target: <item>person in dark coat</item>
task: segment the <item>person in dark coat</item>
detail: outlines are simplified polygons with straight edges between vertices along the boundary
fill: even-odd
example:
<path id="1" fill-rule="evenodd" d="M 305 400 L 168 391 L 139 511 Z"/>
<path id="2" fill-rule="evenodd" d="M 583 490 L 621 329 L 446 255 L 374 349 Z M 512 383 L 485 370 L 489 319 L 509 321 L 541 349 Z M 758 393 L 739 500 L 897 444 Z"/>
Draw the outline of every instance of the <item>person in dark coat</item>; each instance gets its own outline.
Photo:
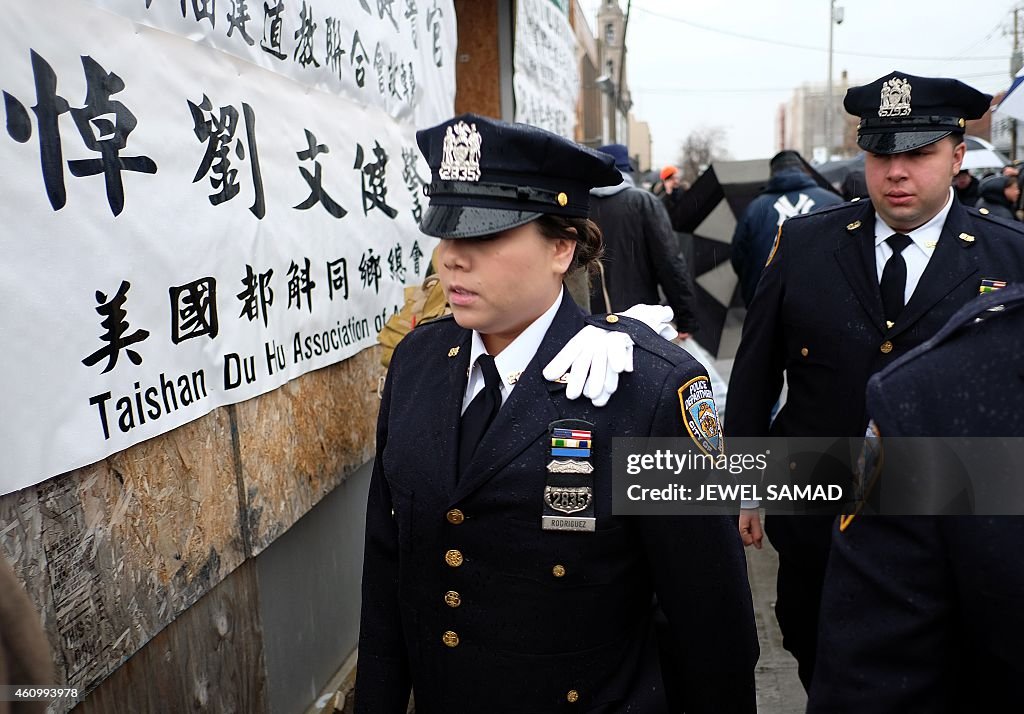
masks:
<path id="1" fill-rule="evenodd" d="M 965 150 L 960 132 L 965 120 L 982 116 L 989 109 L 990 97 L 958 81 L 918 77 L 895 72 L 868 85 L 849 89 L 844 104 L 848 112 L 861 117 L 857 143 L 866 151 L 865 172 L 871 198 L 792 218 L 783 224 L 749 310 L 731 376 L 726 436 L 862 437 L 868 422 L 864 394 L 869 377 L 935 334 L 960 307 L 976 296 L 988 280 L 1024 281 L 1024 230 L 953 201 L 952 179 L 959 171 Z M 818 615 L 831 538 L 832 518 L 771 516 L 767 531 L 779 555 L 777 614 L 785 647 L 796 656 L 803 686 L 810 687 L 817 647 Z M 738 525 L 745 543 L 759 545 L 763 534 L 757 511 L 751 507 L 742 511 Z M 786 403 L 772 422 L 784 375 L 788 386 Z M 815 463 L 793 462 L 801 475 Z"/>
<path id="2" fill-rule="evenodd" d="M 437 271 L 454 315 L 418 325 L 396 347 L 383 391 L 368 504 L 355 710 L 359 714 L 404 714 L 412 689 L 418 714 L 582 712 L 656 714 L 667 712 L 664 683 L 670 680 L 678 699 L 673 712 L 753 712 L 757 642 L 742 546 L 730 519 L 709 517 L 625 517 L 612 514 L 612 437 L 657 435 L 716 440 L 718 426 L 706 371 L 685 352 L 626 316 L 584 316 L 561 287 L 569 267 L 584 267 L 600 250 L 600 231 L 587 218 L 591 187 L 620 181 L 611 158 L 539 129 L 465 114 L 416 135 L 433 175 L 421 230 L 440 238 Z M 629 335 L 634 344 L 632 372 L 623 372 L 614 396 L 604 408 L 566 398 L 564 384 L 544 380 L 541 369 L 586 324 Z M 655 595 L 673 634 L 673 668 L 663 672 L 651 626 Z M 703 427 L 686 416 L 684 399 L 707 414 Z"/>
<path id="3" fill-rule="evenodd" d="M 778 153 L 770 161 L 771 178 L 755 199 L 748 205 L 735 229 L 731 246 L 731 263 L 740 280 L 741 291 L 745 304 L 749 305 L 780 226 L 787 218 L 843 202 L 840 196 L 819 186 L 804 168 L 804 163 L 796 151 L 787 150 Z"/>
<path id="4" fill-rule="evenodd" d="M 979 197 L 979 183 L 978 179 L 971 175 L 967 169 L 961 169 L 953 180 L 953 186 L 957 197 L 960 202 L 966 206 L 974 207 Z"/>
<path id="5" fill-rule="evenodd" d="M 840 520 L 834 532 L 823 598 L 819 650 L 808 710 L 811 714 L 854 712 L 928 712 L 934 714 L 1014 710 L 1024 672 L 1019 650 L 1024 616 L 1019 600 L 1024 589 L 1024 569 L 1020 565 L 1020 545 L 1024 540 L 1024 516 L 857 516 Z M 883 450 L 886 440 L 895 437 L 1024 437 L 1024 285 L 1016 284 L 969 302 L 933 337 L 870 379 L 866 405 Z"/>
<path id="6" fill-rule="evenodd" d="M 984 178 L 980 183 L 979 197 L 975 205 L 981 213 L 985 213 L 1008 220 L 1015 221 L 1014 211 L 1021 192 L 1016 177 L 1007 175 L 995 175 Z"/>
<path id="7" fill-rule="evenodd" d="M 615 186 L 597 187 L 592 191 L 591 218 L 600 228 L 604 238 L 604 256 L 601 261 L 601 271 L 591 282 L 591 307 L 594 312 L 616 312 L 639 303 L 656 304 L 660 303 L 659 286 L 664 293 L 667 304 L 673 309 L 676 328 L 683 339 L 697 330 L 694 295 L 690 272 L 664 207 L 652 193 L 635 187 L 626 147 L 618 143 L 598 149 L 613 157 L 623 179 Z"/>

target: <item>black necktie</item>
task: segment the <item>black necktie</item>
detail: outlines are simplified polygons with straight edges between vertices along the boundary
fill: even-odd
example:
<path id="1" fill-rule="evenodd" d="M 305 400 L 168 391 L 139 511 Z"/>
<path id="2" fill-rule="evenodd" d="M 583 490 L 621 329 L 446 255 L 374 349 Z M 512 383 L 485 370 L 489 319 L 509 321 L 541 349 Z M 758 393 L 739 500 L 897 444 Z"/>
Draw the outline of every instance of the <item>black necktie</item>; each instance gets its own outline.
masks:
<path id="1" fill-rule="evenodd" d="M 901 252 L 912 242 L 910 238 L 904 234 L 896 233 L 885 240 L 894 251 L 884 266 L 880 282 L 880 290 L 885 318 L 888 323 L 894 323 L 904 307 L 904 295 L 906 286 L 907 272 L 906 263 Z"/>
<path id="2" fill-rule="evenodd" d="M 495 365 L 494 358 L 487 354 L 482 354 L 476 359 L 482 370 L 485 384 L 483 388 L 470 402 L 462 416 L 460 426 L 459 471 L 460 476 L 468 465 L 475 451 L 502 404 L 502 397 L 500 388 L 501 380 Z"/>

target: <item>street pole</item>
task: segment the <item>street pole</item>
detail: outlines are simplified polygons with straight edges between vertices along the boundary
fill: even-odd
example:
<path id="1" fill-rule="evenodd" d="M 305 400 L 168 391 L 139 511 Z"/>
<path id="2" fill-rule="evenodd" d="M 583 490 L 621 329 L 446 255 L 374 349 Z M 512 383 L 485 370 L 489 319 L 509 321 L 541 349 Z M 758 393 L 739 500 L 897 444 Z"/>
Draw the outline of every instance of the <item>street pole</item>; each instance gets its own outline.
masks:
<path id="1" fill-rule="evenodd" d="M 1011 82 L 1015 78 L 1017 73 L 1021 68 L 1021 54 L 1019 42 L 1018 26 L 1018 18 L 1019 8 L 1015 7 L 1013 11 L 1014 24 L 1013 25 L 1013 51 L 1011 57 L 1010 70 Z M 1011 141 L 1010 144 L 1010 158 L 1014 163 L 1017 159 L 1017 119 L 1011 119 L 1010 126 Z"/>
<path id="2" fill-rule="evenodd" d="M 835 0 L 830 0 L 827 75 L 827 85 L 825 101 L 825 162 L 830 161 L 832 152 L 832 118 L 833 104 L 832 100 L 833 88 L 833 30 L 835 15 Z"/>

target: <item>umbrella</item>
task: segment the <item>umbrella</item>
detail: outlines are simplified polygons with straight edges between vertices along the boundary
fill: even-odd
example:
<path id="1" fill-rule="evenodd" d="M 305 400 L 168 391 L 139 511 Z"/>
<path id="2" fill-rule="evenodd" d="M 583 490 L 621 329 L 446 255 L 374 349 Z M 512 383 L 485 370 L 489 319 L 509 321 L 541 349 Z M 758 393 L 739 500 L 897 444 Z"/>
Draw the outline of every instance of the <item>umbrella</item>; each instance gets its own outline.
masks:
<path id="1" fill-rule="evenodd" d="M 998 152 L 992 144 L 982 139 L 972 136 L 965 136 L 966 151 L 961 167 L 966 170 L 985 169 L 1000 169 L 1009 163 L 1008 159 Z"/>
<path id="2" fill-rule="evenodd" d="M 673 211 L 672 222 L 675 230 L 692 236 L 697 318 L 700 327 L 694 338 L 706 349 L 721 360 L 735 356 L 745 312 L 739 293 L 737 277 L 730 263 L 732 237 L 739 219 L 748 205 L 759 193 L 770 178 L 769 159 L 741 161 L 716 161 L 696 180 Z M 829 182 L 804 161 L 805 169 L 822 188 L 835 191 Z"/>

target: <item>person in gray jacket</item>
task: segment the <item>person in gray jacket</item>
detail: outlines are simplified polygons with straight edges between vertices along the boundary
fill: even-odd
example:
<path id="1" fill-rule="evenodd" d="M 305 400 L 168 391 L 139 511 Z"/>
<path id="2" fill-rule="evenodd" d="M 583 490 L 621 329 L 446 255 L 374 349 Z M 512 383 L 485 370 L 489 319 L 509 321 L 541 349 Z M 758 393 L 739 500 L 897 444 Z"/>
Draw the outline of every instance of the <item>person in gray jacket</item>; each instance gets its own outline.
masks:
<path id="1" fill-rule="evenodd" d="M 975 205 L 980 212 L 1009 220 L 1015 221 L 1014 208 L 1020 195 L 1020 189 L 1015 176 L 1003 175 L 993 175 L 982 180 L 979 187 L 979 198 Z"/>
<path id="2" fill-rule="evenodd" d="M 635 186 L 627 149 L 622 144 L 612 144 L 597 149 L 615 158 L 615 165 L 623 177 L 623 182 L 615 186 L 596 188 L 591 191 L 591 218 L 601 229 L 606 241 L 600 276 L 591 282 L 591 308 L 593 313 L 617 311 L 640 303 L 660 304 L 659 285 L 667 303 L 673 309 L 675 326 L 683 340 L 698 329 L 691 275 L 665 209 L 656 196 Z"/>

